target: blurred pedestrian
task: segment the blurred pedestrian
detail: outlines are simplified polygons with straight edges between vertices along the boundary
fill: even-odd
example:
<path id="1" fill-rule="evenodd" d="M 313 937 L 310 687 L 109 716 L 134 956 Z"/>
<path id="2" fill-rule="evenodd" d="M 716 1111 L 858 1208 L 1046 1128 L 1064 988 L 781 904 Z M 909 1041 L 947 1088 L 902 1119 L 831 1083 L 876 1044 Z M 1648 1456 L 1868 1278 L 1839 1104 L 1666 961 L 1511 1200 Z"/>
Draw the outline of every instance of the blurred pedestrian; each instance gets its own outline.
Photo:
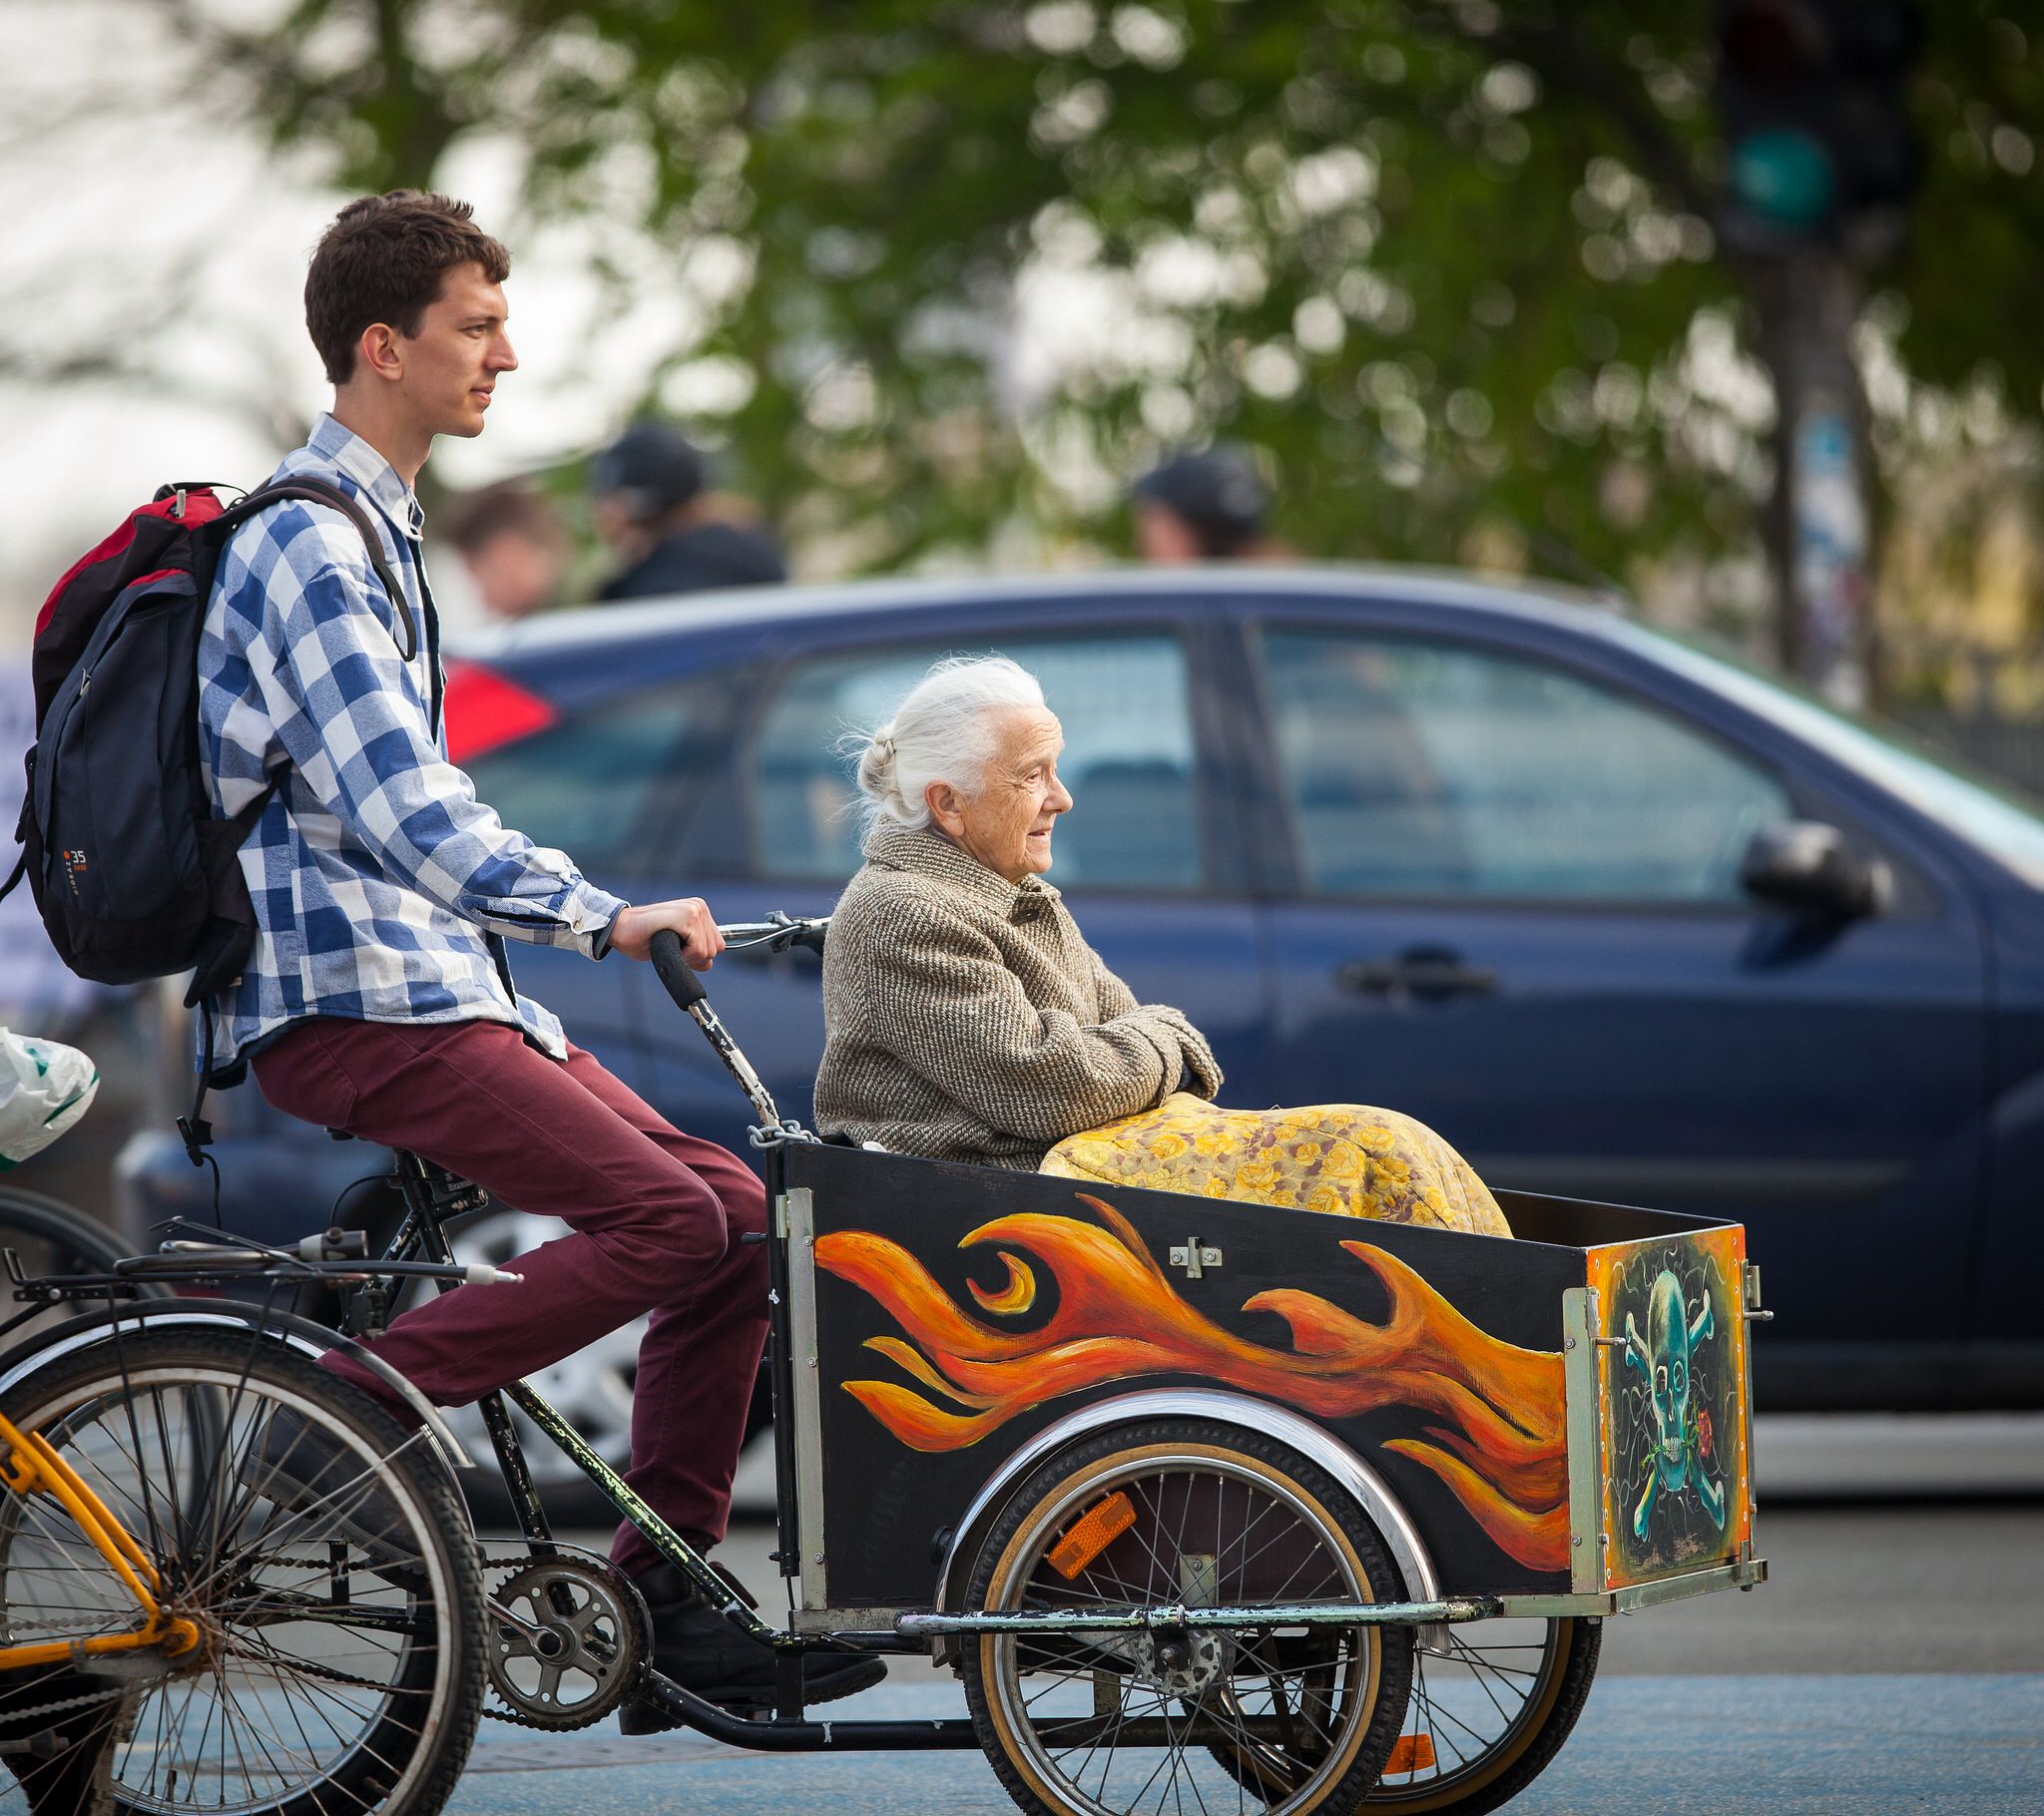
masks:
<path id="1" fill-rule="evenodd" d="M 483 609 L 493 620 L 514 621 L 559 605 L 572 543 L 554 502 L 527 480 L 510 480 L 456 498 L 443 507 L 439 518 L 446 538 L 460 557 Z"/>
<path id="2" fill-rule="evenodd" d="M 1132 489 L 1138 555 L 1145 562 L 1167 564 L 1207 561 L 1269 562 L 1288 559 L 1288 551 L 1270 536 L 1267 524 L 1269 496 L 1249 450 L 1236 443 L 1218 443 L 1205 450 L 1173 456 L 1140 479 Z"/>
<path id="3" fill-rule="evenodd" d="M 787 577 L 779 551 L 743 502 L 708 490 L 708 464 L 703 454 L 671 425 L 644 421 L 631 427 L 592 460 L 589 480 L 596 528 L 623 565 L 597 595 L 604 602 L 710 589 L 779 583 Z"/>

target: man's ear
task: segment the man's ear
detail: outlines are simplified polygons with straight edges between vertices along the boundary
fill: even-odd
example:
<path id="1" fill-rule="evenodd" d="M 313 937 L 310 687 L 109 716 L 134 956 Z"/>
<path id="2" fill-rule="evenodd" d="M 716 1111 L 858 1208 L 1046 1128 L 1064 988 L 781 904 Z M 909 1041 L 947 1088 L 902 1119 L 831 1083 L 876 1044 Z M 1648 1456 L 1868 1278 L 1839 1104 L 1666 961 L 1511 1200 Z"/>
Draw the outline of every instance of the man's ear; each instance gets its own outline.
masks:
<path id="1" fill-rule="evenodd" d="M 378 322 L 366 328 L 358 340 L 356 351 L 356 366 L 358 375 L 371 375 L 394 381 L 401 378 L 403 366 L 402 337 L 390 324 Z"/>
<path id="2" fill-rule="evenodd" d="M 955 837 L 962 831 L 964 824 L 961 795 L 950 783 L 942 780 L 933 780 L 925 787 L 924 798 L 933 822 L 946 834 Z"/>

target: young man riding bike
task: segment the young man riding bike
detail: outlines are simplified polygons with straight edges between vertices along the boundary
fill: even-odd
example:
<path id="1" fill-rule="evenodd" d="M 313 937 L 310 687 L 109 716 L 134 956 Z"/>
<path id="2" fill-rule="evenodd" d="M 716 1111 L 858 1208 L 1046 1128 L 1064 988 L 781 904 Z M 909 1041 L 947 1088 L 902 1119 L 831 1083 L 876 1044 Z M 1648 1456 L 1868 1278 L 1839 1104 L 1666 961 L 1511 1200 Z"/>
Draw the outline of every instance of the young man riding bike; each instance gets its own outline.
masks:
<path id="1" fill-rule="evenodd" d="M 202 752 L 215 813 L 231 817 L 275 786 L 239 858 L 256 908 L 256 944 L 241 979 L 211 1002 L 221 1062 L 247 1059 L 266 1100 L 313 1123 L 422 1154 L 524 1210 L 564 1218 L 574 1232 L 508 1264 L 524 1284 L 461 1287 L 404 1313 L 372 1347 L 438 1404 L 461 1404 L 545 1367 L 641 1314 L 652 1313 L 637 1372 L 629 1484 L 700 1551 L 719 1541 L 767 1317 L 765 1248 L 740 1239 L 766 1224 L 762 1184 L 734 1154 L 678 1131 L 564 1035 L 557 1019 L 515 990 L 504 951 L 505 938 L 645 960 L 655 931 L 676 931 L 693 966 L 707 970 L 724 943 L 700 898 L 630 905 L 586 880 L 568 857 L 505 827 L 443 753 L 437 620 L 420 552 L 421 514 L 412 487 L 437 435 L 480 435 L 498 380 L 518 367 L 506 330 L 508 253 L 448 198 L 400 191 L 348 205 L 318 242 L 305 283 L 306 324 L 335 389 L 333 406 L 277 473 L 337 485 L 365 510 L 403 599 L 379 583 L 360 533 L 339 510 L 296 500 L 267 509 L 237 530 L 222 557 L 200 647 Z M 659 1668 L 697 1692 L 743 1707 L 772 1697 L 775 1666 L 768 1648 L 732 1628 L 627 1525 L 612 1549 L 653 1606 Z M 808 1700 L 840 1696 L 878 1679 L 879 1660 L 811 1653 L 803 1663 Z M 665 1724 L 627 1706 L 627 1732 Z M 372 1376 L 333 1364 L 373 1393 Z"/>

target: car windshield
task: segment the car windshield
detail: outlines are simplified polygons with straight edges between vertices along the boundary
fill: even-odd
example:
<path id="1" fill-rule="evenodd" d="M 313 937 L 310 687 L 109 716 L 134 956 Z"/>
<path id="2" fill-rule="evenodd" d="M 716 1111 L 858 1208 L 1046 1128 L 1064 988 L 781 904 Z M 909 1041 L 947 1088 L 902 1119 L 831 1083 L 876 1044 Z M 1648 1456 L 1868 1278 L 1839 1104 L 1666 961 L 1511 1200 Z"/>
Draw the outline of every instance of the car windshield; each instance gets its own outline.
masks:
<path id="1" fill-rule="evenodd" d="M 2044 889 L 2044 817 L 1983 779 L 1976 780 L 1904 741 L 1898 728 L 1849 717 L 1792 688 L 1710 652 L 1621 620 L 1615 627 L 1659 661 L 1761 714 L 1881 785 L 1940 824 L 1962 836 L 2036 886 Z"/>

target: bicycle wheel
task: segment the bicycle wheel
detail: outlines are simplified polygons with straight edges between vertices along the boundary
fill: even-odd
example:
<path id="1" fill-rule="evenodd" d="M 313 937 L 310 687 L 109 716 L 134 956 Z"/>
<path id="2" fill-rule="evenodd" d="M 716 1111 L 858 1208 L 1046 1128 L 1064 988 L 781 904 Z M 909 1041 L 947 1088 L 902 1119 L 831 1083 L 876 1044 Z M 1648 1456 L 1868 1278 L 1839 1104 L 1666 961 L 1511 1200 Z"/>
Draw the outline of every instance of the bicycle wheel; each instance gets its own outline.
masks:
<path id="1" fill-rule="evenodd" d="M 112 1761 L 113 1807 L 124 1815 L 430 1816 L 447 1798 L 474 1736 L 484 1679 L 479 1569 L 451 1478 L 383 1409 L 300 1354 L 259 1335 L 171 1328 L 119 1334 L 52 1363 L 0 1397 L 0 1408 L 23 1432 L 40 1432 L 124 1526 L 158 1574 L 165 1610 L 197 1625 L 198 1645 L 120 1653 L 113 1683 L 77 1670 L 59 1684 L 34 1671 L 0 1681 L 0 1715 L 15 1727 L 44 1700 L 106 1690 L 135 1697 L 133 1720 Z M 52 1499 L 8 1494 L 0 1502 L 0 1642 L 134 1632 L 139 1606 L 108 1562 Z"/>
<path id="2" fill-rule="evenodd" d="M 961 1659 L 967 1698 L 982 1746 L 1011 1796 L 1033 1816 L 1118 1816 L 1224 1808 L 1243 1816 L 1348 1813 L 1358 1808 L 1398 1736 L 1410 1679 L 1412 1638 L 1405 1628 L 1328 1628 L 1272 1620 L 1231 1628 L 1150 1629 L 1124 1634 L 987 1635 L 968 1643 Z M 1186 1420 L 1154 1420 L 1087 1440 L 1047 1462 L 1010 1501 L 989 1532 L 970 1579 L 967 1605 L 993 1610 L 1068 1611 L 1167 1604 L 1245 1605 L 1400 1599 L 1403 1586 L 1379 1536 L 1358 1507 L 1321 1471 L 1272 1439 L 1231 1427 Z M 1214 1757 L 1215 1746 L 1257 1763 L 1245 1771 Z"/>
<path id="3" fill-rule="evenodd" d="M 105 1226 L 60 1200 L 9 1186 L 0 1186 L 0 1249 L 14 1249 L 24 1272 L 29 1277 L 107 1272 L 129 1252 L 123 1241 Z M 11 1349 L 76 1316 L 103 1309 L 107 1301 L 85 1301 L 48 1308 L 11 1331 L 3 1341 Z M 139 1283 L 140 1297 L 169 1297 L 167 1289 L 157 1283 Z M 12 1308 L 0 1297 L 0 1312 L 11 1313 Z"/>
<path id="4" fill-rule="evenodd" d="M 1481 1816 L 1516 1797 L 1551 1761 L 1573 1728 L 1587 1699 L 1601 1648 L 1601 1621 L 1594 1618 L 1516 1618 L 1446 1628 L 1444 1645 L 1415 1652 L 1412 1694 L 1403 1730 L 1369 1802 L 1406 1811 Z"/>

